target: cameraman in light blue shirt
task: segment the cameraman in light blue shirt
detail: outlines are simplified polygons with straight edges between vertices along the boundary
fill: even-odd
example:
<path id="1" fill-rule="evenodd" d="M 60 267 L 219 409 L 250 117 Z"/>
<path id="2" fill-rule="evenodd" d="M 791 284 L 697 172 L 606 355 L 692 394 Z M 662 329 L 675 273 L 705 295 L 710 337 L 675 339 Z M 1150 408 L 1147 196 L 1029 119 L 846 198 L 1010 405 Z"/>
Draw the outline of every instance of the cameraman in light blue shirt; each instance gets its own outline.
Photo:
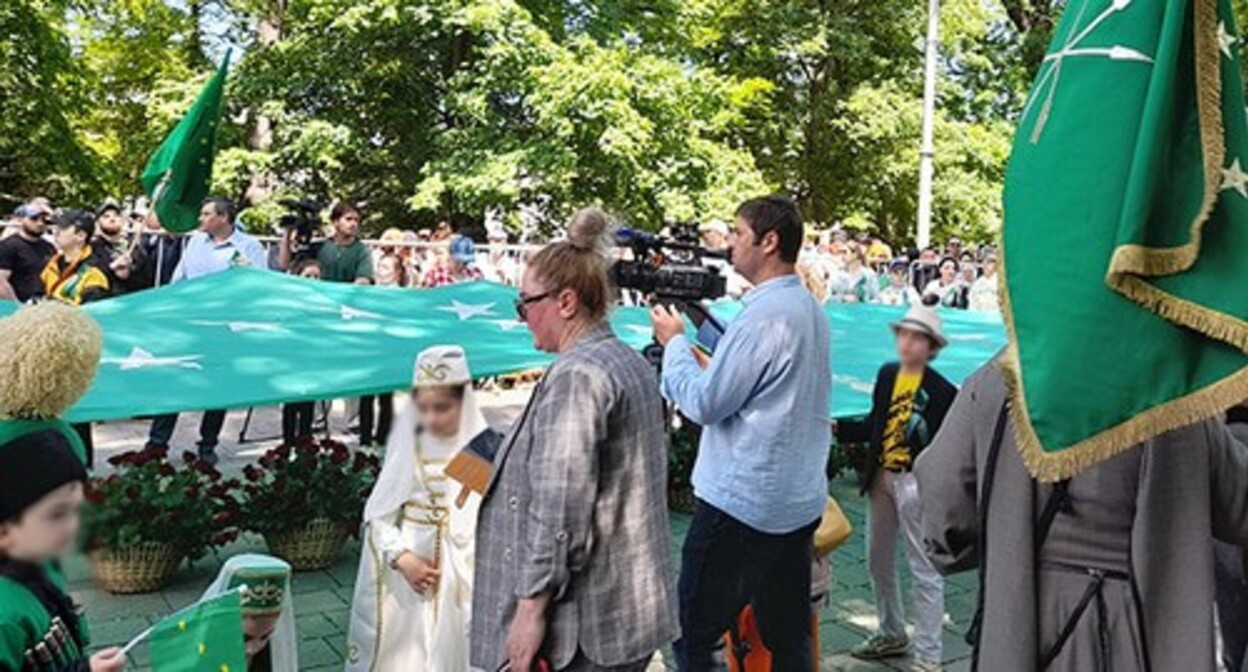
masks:
<path id="1" fill-rule="evenodd" d="M 697 506 L 683 549 L 680 591 L 682 638 L 674 647 L 680 672 L 714 670 L 713 651 L 746 604 L 753 604 L 763 641 L 773 655 L 773 670 L 805 671 L 814 669 L 809 605 L 813 533 L 824 511 L 827 495 L 826 465 L 830 447 L 830 329 L 826 315 L 800 281 L 794 270 L 804 239 L 804 227 L 795 203 L 784 197 L 770 196 L 747 201 L 738 208 L 732 238 L 732 264 L 755 287 L 744 296 L 744 310 L 730 323 L 705 370 L 700 365 L 686 336 L 683 319 L 671 307 L 657 306 L 652 312 L 656 340 L 665 346 L 662 392 L 691 420 L 704 426 L 693 478 Z"/>

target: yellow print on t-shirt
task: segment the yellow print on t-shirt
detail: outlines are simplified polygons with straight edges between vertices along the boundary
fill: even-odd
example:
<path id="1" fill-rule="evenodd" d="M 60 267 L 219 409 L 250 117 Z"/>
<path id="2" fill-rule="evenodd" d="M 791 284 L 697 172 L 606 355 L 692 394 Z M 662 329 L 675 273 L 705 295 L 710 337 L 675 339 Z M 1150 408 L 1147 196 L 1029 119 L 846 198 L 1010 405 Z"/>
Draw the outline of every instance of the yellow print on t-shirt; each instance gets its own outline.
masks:
<path id="1" fill-rule="evenodd" d="M 906 469 L 910 467 L 913 457 L 907 439 L 914 414 L 916 398 L 918 394 L 922 376 L 918 373 L 899 372 L 893 390 L 883 436 L 881 454 L 882 466 L 886 469 Z"/>

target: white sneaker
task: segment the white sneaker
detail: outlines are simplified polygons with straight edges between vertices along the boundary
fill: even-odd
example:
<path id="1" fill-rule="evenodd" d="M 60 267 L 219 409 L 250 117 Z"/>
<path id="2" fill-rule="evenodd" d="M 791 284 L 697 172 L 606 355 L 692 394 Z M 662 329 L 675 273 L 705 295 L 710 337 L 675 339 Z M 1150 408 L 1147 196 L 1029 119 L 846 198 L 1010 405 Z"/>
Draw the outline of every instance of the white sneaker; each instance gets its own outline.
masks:
<path id="1" fill-rule="evenodd" d="M 851 656 L 861 660 L 877 660 L 905 656 L 909 650 L 909 639 L 904 636 L 896 638 L 877 633 L 851 650 Z"/>
<path id="2" fill-rule="evenodd" d="M 942 672 L 942 662 L 927 660 L 920 658 L 916 658 L 911 661 L 910 668 L 911 672 Z"/>

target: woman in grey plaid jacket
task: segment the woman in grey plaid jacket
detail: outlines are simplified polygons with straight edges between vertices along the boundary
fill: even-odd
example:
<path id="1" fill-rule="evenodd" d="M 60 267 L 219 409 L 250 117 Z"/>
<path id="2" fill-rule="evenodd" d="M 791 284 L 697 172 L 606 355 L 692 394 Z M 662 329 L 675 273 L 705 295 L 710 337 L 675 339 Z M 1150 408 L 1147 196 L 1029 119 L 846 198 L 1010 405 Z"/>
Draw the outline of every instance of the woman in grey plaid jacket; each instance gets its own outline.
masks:
<path id="1" fill-rule="evenodd" d="M 642 671 L 657 650 L 678 637 L 677 607 L 669 549 L 666 498 L 667 441 L 656 374 L 643 358 L 616 337 L 604 320 L 611 298 L 605 259 L 596 243 L 606 228 L 606 217 L 597 211 L 581 211 L 570 224 L 569 241 L 550 245 L 532 258 L 523 280 L 516 311 L 533 333 L 537 348 L 559 354 L 496 456 L 492 480 L 481 506 L 470 647 L 472 667 L 492 672 L 507 662 L 512 672 L 527 672 L 544 659 L 556 670 L 599 671 Z"/>

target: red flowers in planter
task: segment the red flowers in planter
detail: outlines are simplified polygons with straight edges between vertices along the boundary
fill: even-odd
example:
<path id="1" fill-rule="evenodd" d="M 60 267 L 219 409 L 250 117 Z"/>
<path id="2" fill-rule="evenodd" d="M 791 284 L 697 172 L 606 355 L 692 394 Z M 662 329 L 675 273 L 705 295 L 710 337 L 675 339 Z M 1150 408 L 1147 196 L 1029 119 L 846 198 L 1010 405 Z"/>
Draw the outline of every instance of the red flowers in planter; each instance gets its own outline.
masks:
<path id="1" fill-rule="evenodd" d="M 237 536 L 238 481 L 224 479 L 218 471 L 191 454 L 183 456 L 185 461 L 180 467 L 170 463 L 167 449 L 150 447 L 141 450 L 119 454 L 108 460 L 117 472 L 104 478 L 93 478 L 86 488 L 87 505 L 83 512 L 82 539 L 87 551 L 104 548 L 117 550 L 148 542 L 165 543 L 176 547 L 179 553 L 191 559 L 201 557 L 211 548 L 226 543 Z"/>
<path id="2" fill-rule="evenodd" d="M 352 453 L 345 445 L 337 441 L 308 439 L 293 446 L 283 445 L 269 451 L 259 459 L 257 465 L 244 468 L 242 523 L 247 529 L 263 534 L 272 534 L 302 529 L 312 520 L 323 519 L 344 524 L 344 528 L 358 527 L 365 501 L 379 471 L 380 462 L 376 457 L 365 453 Z"/>

